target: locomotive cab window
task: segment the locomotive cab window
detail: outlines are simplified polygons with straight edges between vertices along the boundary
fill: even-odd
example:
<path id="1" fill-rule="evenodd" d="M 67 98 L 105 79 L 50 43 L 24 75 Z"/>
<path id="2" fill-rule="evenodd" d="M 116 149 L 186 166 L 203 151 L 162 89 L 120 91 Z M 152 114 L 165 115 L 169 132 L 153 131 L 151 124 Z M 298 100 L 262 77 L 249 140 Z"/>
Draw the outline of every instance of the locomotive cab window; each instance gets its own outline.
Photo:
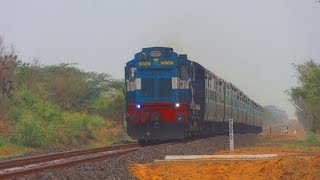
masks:
<path id="1" fill-rule="evenodd" d="M 189 73 L 188 66 L 189 65 L 182 65 L 181 67 L 180 65 L 179 72 L 179 77 L 180 79 L 185 81 L 189 79 L 189 75 L 188 71 Z"/>
<path id="2" fill-rule="evenodd" d="M 134 80 L 135 82 L 135 78 L 136 68 L 134 67 L 130 67 L 129 70 L 128 74 L 129 76 L 129 81 L 133 82 Z"/>

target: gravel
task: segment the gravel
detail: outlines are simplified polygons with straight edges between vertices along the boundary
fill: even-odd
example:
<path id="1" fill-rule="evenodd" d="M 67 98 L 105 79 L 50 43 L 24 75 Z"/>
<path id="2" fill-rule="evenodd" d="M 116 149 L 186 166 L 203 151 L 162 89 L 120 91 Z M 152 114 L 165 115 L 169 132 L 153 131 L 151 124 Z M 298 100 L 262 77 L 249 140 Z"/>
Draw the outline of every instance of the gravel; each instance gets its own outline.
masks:
<path id="1" fill-rule="evenodd" d="M 210 137 L 208 138 L 195 140 L 191 142 L 186 143 L 172 144 L 165 144 L 154 146 L 145 147 L 140 150 L 134 152 L 120 157 L 110 159 L 103 161 L 92 163 L 86 163 L 68 168 L 52 170 L 43 172 L 38 174 L 26 176 L 20 179 L 134 179 L 131 174 L 128 170 L 128 164 L 132 162 L 145 163 L 152 162 L 156 159 L 163 159 L 167 155 L 200 155 L 213 154 L 215 151 L 228 148 L 228 136 L 219 136 L 215 137 Z M 253 134 L 235 134 L 235 147 L 251 146 L 257 143 L 258 141 L 257 135 Z"/>

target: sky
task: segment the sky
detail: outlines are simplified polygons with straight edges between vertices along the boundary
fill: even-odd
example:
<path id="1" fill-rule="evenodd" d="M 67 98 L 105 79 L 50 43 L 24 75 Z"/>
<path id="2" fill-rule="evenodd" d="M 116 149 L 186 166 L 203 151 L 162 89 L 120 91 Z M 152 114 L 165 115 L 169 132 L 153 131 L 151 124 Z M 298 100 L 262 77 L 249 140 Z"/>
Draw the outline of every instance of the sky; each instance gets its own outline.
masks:
<path id="1" fill-rule="evenodd" d="M 290 118 L 294 118 L 294 109 L 288 100 L 285 91 L 296 84 L 295 72 L 291 63 L 300 64 L 311 58 L 320 63 L 320 3 L 315 0 L 239 0 L 233 1 L 215 0 L 73 0 L 0 0 L 0 33 L 6 44 L 13 44 L 21 57 L 25 61 L 29 61 L 33 58 L 39 58 L 42 64 L 46 65 L 64 63 L 78 63 L 79 67 L 87 71 L 92 71 L 108 73 L 117 78 L 124 78 L 124 69 L 125 63 L 133 58 L 134 54 L 140 51 L 143 47 L 158 46 L 172 47 L 175 52 L 188 55 L 189 59 L 198 62 L 219 76 L 232 83 L 261 105 L 275 105 L 288 112 Z"/>

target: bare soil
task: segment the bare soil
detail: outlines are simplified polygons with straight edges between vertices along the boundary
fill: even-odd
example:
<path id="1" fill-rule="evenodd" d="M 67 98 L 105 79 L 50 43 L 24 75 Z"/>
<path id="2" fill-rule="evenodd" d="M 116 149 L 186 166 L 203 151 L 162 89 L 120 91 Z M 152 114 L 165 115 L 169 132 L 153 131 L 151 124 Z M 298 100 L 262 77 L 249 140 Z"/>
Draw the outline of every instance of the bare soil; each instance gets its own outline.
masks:
<path id="1" fill-rule="evenodd" d="M 260 144 L 250 147 L 238 148 L 232 153 L 226 150 L 217 152 L 213 154 L 278 154 L 278 158 L 263 160 L 233 161 L 202 161 L 164 162 L 142 163 L 130 163 L 130 169 L 134 177 L 138 179 L 219 179 L 319 179 L 320 175 L 320 148 L 303 148 L 296 145 L 297 139 L 295 136 L 289 135 L 260 135 Z"/>

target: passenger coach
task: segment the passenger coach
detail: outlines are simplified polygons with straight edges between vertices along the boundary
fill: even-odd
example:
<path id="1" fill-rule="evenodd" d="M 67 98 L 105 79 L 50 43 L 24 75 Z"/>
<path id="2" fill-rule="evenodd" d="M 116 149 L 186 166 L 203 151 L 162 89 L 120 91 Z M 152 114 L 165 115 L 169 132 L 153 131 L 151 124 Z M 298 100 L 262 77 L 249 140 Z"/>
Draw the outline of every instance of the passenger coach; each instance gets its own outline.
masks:
<path id="1" fill-rule="evenodd" d="M 207 135 L 224 134 L 228 132 L 228 119 L 233 117 L 234 123 L 235 133 L 243 133 L 248 132 L 257 133 L 261 132 L 262 122 L 261 117 L 262 111 L 262 107 L 252 100 L 234 85 L 224 80 L 197 63 L 187 59 L 187 55 L 175 53 L 172 48 L 162 47 L 152 47 L 150 48 L 143 48 L 141 52 L 135 54 L 134 59 L 126 63 L 125 71 L 126 87 L 127 130 L 129 136 L 140 141 L 151 140 L 178 139 L 189 137 L 195 137 Z"/>

